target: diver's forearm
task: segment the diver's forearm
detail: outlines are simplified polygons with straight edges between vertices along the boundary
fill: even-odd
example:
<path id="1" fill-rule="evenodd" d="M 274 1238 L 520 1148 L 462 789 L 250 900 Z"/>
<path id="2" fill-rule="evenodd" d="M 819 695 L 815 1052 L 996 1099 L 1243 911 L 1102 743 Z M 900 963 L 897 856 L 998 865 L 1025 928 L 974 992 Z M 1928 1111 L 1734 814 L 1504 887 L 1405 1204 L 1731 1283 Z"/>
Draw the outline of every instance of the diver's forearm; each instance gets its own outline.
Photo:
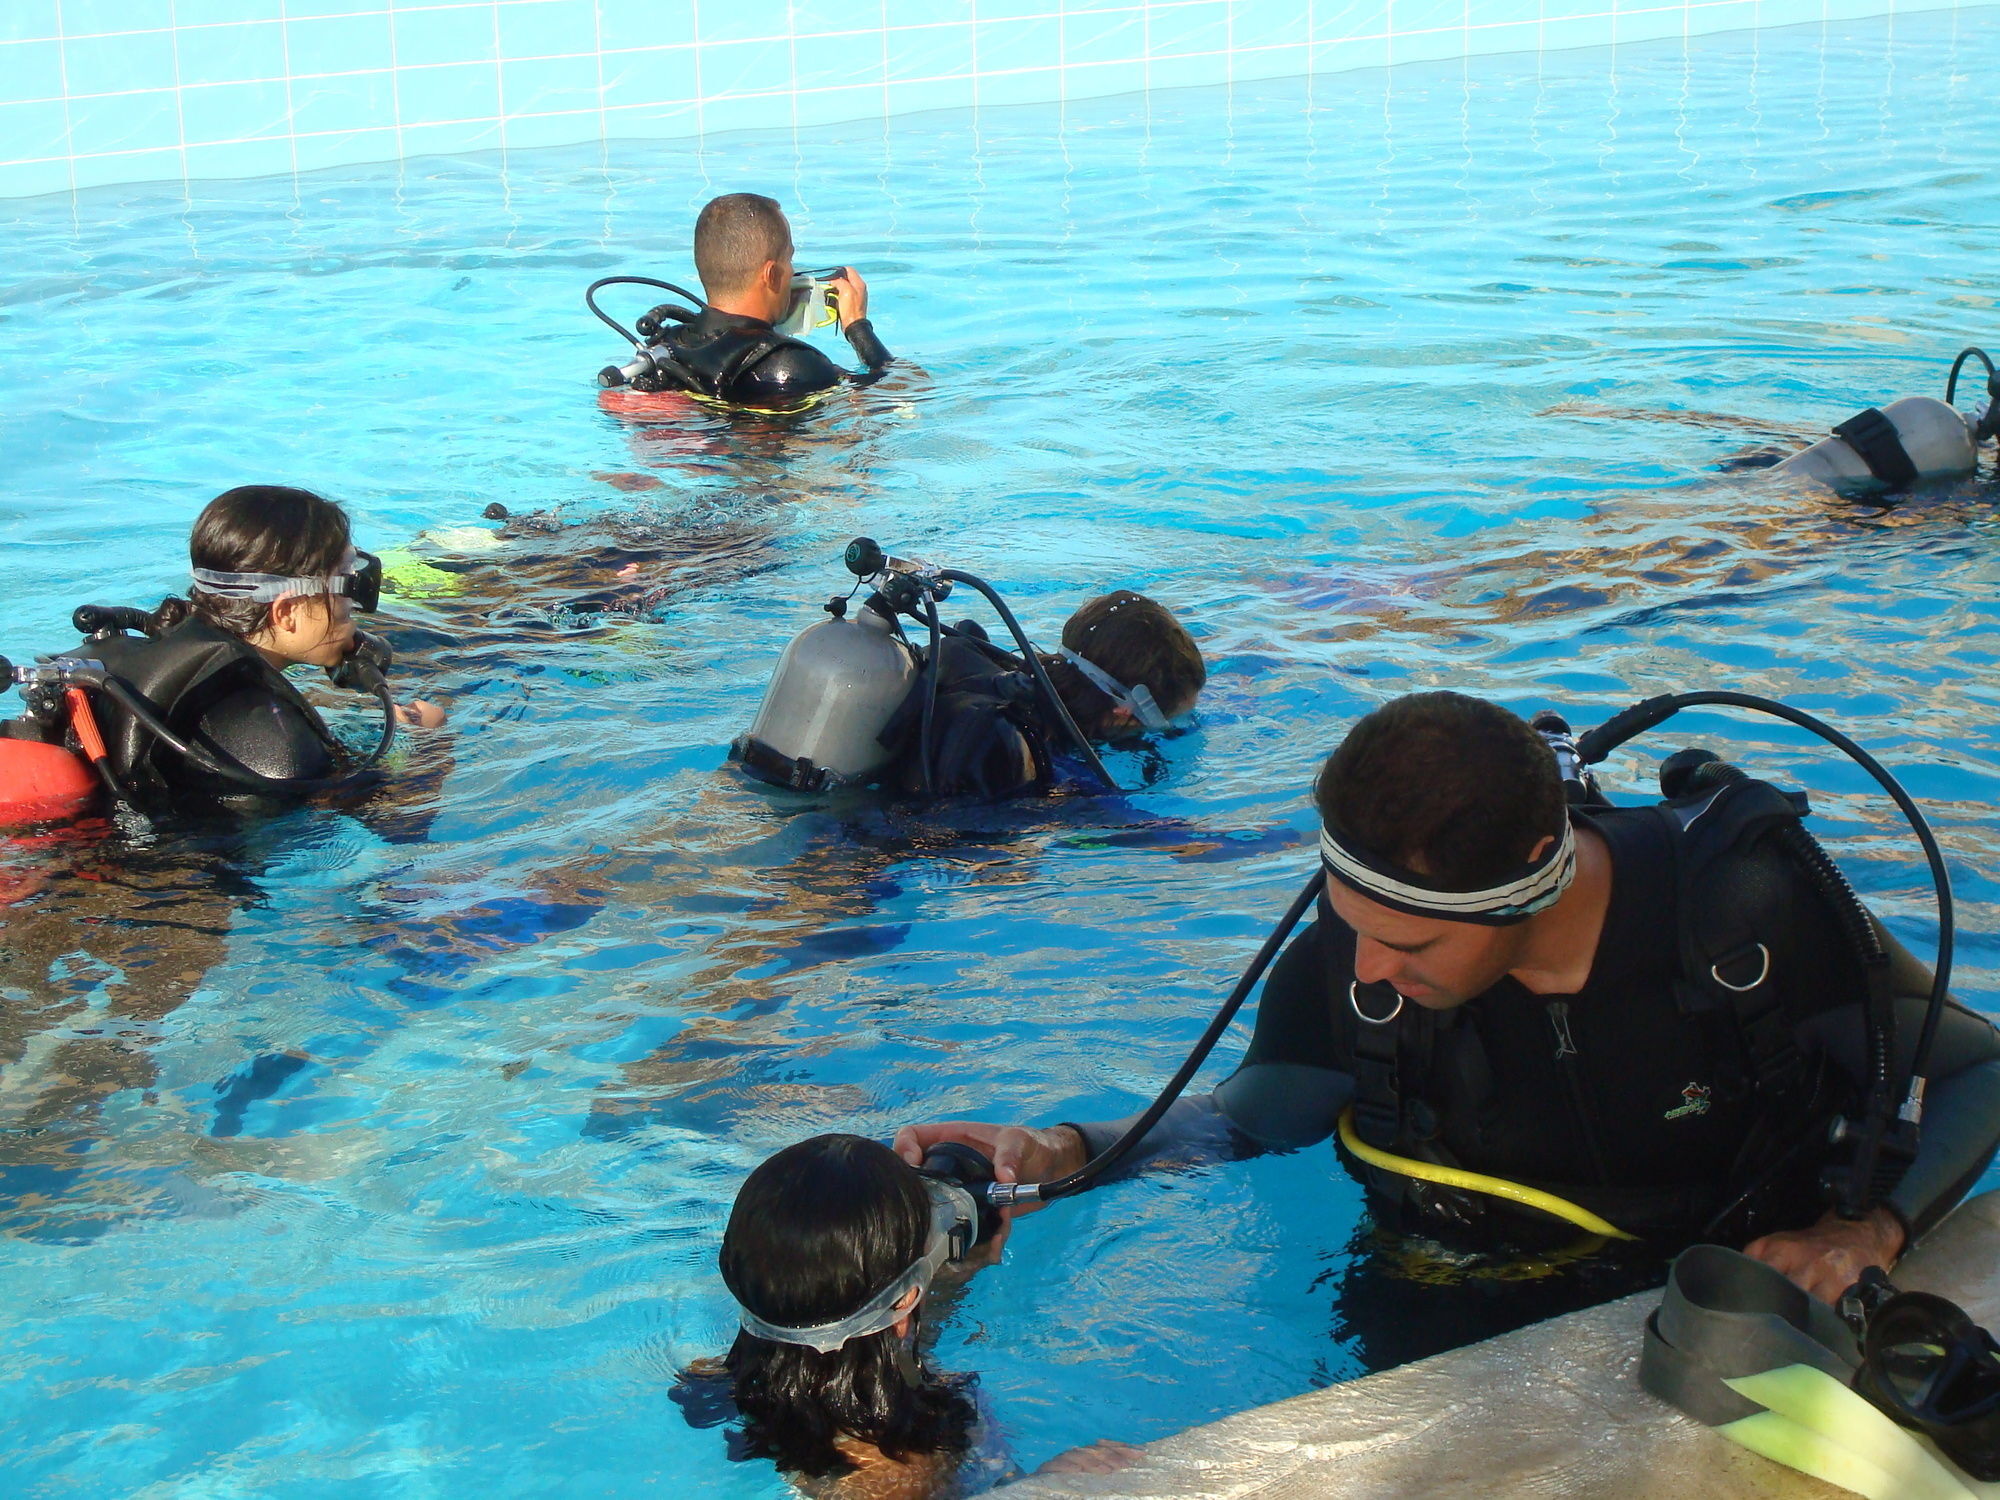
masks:
<path id="1" fill-rule="evenodd" d="M 2000 1142 L 2000 1060 L 1988 1060 L 1932 1081 L 1926 1092 L 1919 1152 L 1886 1203 L 1908 1227 L 1912 1243 L 1948 1212 L 1980 1178 Z"/>
<path id="2" fill-rule="evenodd" d="M 1108 1174 L 1111 1178 L 1129 1176 L 1159 1165 L 1195 1165 L 1214 1161 L 1231 1160 L 1258 1153 L 1262 1148 L 1235 1127 L 1211 1094 L 1178 1099 L 1147 1134 Z M 1089 1122 L 1063 1122 L 1081 1137 L 1085 1160 L 1092 1160 L 1110 1147 L 1141 1117 L 1137 1114 L 1120 1120 Z"/>
<path id="3" fill-rule="evenodd" d="M 861 318 L 848 325 L 844 332 L 851 347 L 864 364 L 871 375 L 879 375 L 891 361 L 892 357 L 875 332 L 869 319 Z"/>

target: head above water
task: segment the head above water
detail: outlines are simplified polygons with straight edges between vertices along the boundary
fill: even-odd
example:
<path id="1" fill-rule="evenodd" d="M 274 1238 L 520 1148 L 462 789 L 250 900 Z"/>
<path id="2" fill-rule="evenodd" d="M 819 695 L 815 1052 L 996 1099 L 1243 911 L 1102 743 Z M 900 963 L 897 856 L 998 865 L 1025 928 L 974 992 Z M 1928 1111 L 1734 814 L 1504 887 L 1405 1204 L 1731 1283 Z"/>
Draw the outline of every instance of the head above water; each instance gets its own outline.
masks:
<path id="1" fill-rule="evenodd" d="M 793 273 L 793 243 L 789 224 L 778 202 L 766 196 L 735 192 L 715 198 L 704 207 L 697 220 L 694 237 L 694 260 L 708 302 L 718 309 L 776 322 L 789 306 Z"/>
<path id="2" fill-rule="evenodd" d="M 203 508 L 194 525 L 188 548 L 193 568 L 218 573 L 259 573 L 291 578 L 325 578 L 353 566 L 350 519 L 339 505 L 307 490 L 275 485 L 246 485 L 224 492 Z M 192 613 L 245 640 L 279 662 L 335 666 L 349 654 L 354 636 L 350 600 L 335 594 L 299 595 L 267 603 L 194 588 L 187 599 L 165 600 L 155 618 L 167 628 Z"/>
<path id="3" fill-rule="evenodd" d="M 1065 623 L 1061 645 L 1128 689 L 1144 686 L 1161 713 L 1169 720 L 1191 711 L 1206 680 L 1206 665 L 1191 634 L 1161 603 L 1129 590 L 1121 590 L 1086 601 Z M 1067 659 L 1053 656 L 1045 662 L 1052 683 L 1085 734 L 1095 740 L 1117 739 L 1141 732 L 1139 718 Z"/>
<path id="4" fill-rule="evenodd" d="M 819 1325 L 847 1316 L 907 1270 L 924 1252 L 931 1228 L 931 1199 L 919 1174 L 878 1141 L 830 1133 L 782 1150 L 753 1171 L 738 1194 L 725 1230 L 718 1264 L 729 1291 L 745 1309 L 768 1322 L 793 1327 Z M 908 1378 L 918 1301 L 914 1296 L 906 1319 L 828 1352 L 740 1333 L 726 1360 L 750 1445 L 789 1472 L 818 1476 L 846 1470 L 835 1440 L 843 1436 L 870 1443 L 892 1458 L 963 1450 L 972 1414 L 964 1398 L 938 1380 Z"/>
<path id="5" fill-rule="evenodd" d="M 1364 984 L 1388 982 L 1410 1000 L 1440 1010 L 1463 1003 L 1489 988 L 1522 961 L 1540 913 L 1553 907 L 1574 864 L 1574 848 L 1559 771 L 1546 741 L 1524 721 L 1502 707 L 1442 690 L 1394 699 L 1361 719 L 1321 768 L 1314 790 L 1328 845 L 1350 861 L 1346 875 L 1329 860 L 1328 901 L 1357 936 L 1356 977 Z M 1455 919 L 1420 910 L 1424 897 L 1399 902 L 1393 894 L 1396 872 L 1426 891 L 1483 894 L 1515 887 L 1523 900 L 1504 915 L 1471 914 Z"/>

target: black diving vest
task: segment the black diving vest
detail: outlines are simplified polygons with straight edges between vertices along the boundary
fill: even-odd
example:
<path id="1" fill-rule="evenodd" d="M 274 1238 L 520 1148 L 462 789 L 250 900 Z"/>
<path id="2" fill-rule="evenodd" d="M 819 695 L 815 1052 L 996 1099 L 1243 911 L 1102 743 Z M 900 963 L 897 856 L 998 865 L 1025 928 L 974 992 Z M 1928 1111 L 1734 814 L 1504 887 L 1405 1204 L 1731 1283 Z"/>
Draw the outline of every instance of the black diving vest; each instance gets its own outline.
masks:
<path id="1" fill-rule="evenodd" d="M 1512 993 L 1442 1012 L 1402 1003 L 1384 986 L 1353 987 L 1351 944 L 1333 1002 L 1355 1076 L 1354 1129 L 1364 1143 L 1406 1157 L 1505 1177 L 1579 1203 L 1630 1232 L 1663 1236 L 1726 1232 L 1742 1238 L 1816 1217 L 1826 1129 L 1833 1116 L 1855 1104 L 1855 1085 L 1797 1046 L 1796 1027 L 1808 1008 L 1827 1003 L 1826 976 L 1845 980 L 1843 998 L 1887 1005 L 1885 965 L 1864 961 L 1843 935 L 1839 901 L 1796 857 L 1804 799 L 1747 778 L 1653 807 L 1593 810 L 1598 819 L 1645 819 L 1672 861 L 1660 894 L 1674 903 L 1671 976 L 1664 993 L 1589 1018 L 1571 1013 L 1568 998 Z M 1445 1189 L 1362 1163 L 1346 1157 L 1388 1219 L 1412 1227 L 1521 1227 L 1531 1222 L 1500 1199 Z M 1581 1166 L 1571 1179 L 1500 1170 L 1481 1156 L 1484 1143 L 1504 1157 L 1539 1132 Z M 1615 1145 L 1600 1144 L 1617 1115 L 1630 1111 L 1657 1147 L 1645 1173 L 1634 1173 Z M 1534 1072 L 1538 1118 L 1523 1124 L 1518 1103 L 1496 1114 L 1497 1072 Z M 1669 1158 L 1677 1130 L 1685 1130 L 1691 1159 L 1680 1173 Z M 1589 1071 L 1609 1053 L 1615 1056 L 1614 1077 Z"/>
<path id="2" fill-rule="evenodd" d="M 1037 686 L 1016 657 L 986 643 L 954 635 L 941 641 L 930 741 L 930 792 L 939 797 L 967 796 L 993 800 L 1045 790 L 1054 778 Z M 922 726 L 930 666 L 928 662 L 880 738 L 897 753 L 888 779 L 901 791 L 917 796 L 926 790 L 922 767 Z"/>
<path id="3" fill-rule="evenodd" d="M 770 409 L 793 406 L 840 383 L 843 377 L 839 366 L 813 345 L 777 332 L 770 324 L 749 317 L 705 307 L 697 316 L 667 329 L 650 347 L 657 358 L 656 373 L 683 390 L 729 404 Z"/>
<path id="4" fill-rule="evenodd" d="M 198 616 L 191 616 L 156 637 L 115 633 L 85 640 L 73 654 L 96 659 L 146 699 L 155 714 L 182 739 L 266 777 L 326 778 L 338 771 L 341 750 L 317 712 L 253 647 Z M 259 795 L 188 762 L 106 691 L 90 690 L 90 699 L 114 774 L 141 803 L 172 803 L 188 797 L 214 801 Z"/>

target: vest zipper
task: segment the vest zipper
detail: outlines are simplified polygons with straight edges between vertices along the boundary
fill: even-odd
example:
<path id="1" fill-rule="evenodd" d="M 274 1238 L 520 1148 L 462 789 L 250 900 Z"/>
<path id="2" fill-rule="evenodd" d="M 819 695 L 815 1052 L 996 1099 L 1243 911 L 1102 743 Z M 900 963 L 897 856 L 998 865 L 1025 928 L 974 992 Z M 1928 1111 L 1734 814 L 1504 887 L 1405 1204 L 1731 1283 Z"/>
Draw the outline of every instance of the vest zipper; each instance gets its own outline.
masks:
<path id="1" fill-rule="evenodd" d="M 1569 1022 L 1569 1004 L 1563 1001 L 1554 1001 L 1546 1007 L 1556 1038 L 1555 1060 L 1568 1092 L 1573 1111 L 1599 1183 L 1607 1186 L 1611 1180 L 1596 1129 L 1594 1114 L 1587 1105 L 1580 1075 L 1577 1070 L 1580 1053 L 1573 1040 Z"/>

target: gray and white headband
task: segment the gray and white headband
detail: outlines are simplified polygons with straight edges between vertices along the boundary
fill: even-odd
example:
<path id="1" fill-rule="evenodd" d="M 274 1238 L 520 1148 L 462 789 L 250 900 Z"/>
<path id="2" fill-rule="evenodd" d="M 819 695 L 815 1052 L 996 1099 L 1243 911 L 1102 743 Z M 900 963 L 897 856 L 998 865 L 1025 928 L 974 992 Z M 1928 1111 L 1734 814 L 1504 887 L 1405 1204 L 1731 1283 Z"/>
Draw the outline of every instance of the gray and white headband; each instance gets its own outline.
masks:
<path id="1" fill-rule="evenodd" d="M 1492 887 L 1471 891 L 1446 890 L 1413 872 L 1343 843 L 1330 828 L 1322 827 L 1319 850 L 1327 871 L 1349 888 L 1390 909 L 1412 915 L 1491 926 L 1515 924 L 1553 905 L 1570 885 L 1576 870 L 1576 840 L 1574 826 L 1566 820 L 1561 836 L 1541 859 Z"/>

